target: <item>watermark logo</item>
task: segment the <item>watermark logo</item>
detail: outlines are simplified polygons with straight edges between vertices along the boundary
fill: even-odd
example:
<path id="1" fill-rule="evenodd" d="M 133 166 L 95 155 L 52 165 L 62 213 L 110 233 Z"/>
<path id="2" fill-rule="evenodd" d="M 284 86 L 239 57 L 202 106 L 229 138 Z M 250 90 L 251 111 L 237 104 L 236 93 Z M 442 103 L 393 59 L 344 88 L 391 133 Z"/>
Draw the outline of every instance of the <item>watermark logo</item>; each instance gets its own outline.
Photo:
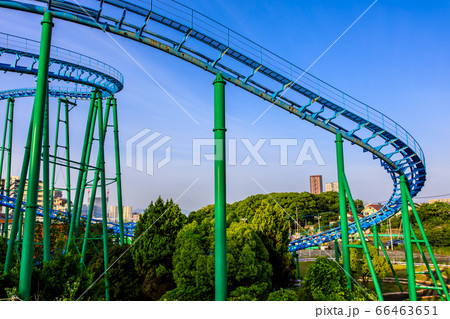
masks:
<path id="1" fill-rule="evenodd" d="M 134 167 L 139 171 L 144 172 L 144 163 L 146 163 L 146 173 L 149 175 L 154 175 L 154 167 L 156 161 L 156 168 L 159 169 L 168 164 L 171 159 L 171 146 L 166 146 L 164 152 L 164 157 L 157 162 L 155 158 L 155 152 L 161 148 L 173 138 L 169 136 L 162 136 L 162 133 L 154 131 L 152 132 L 149 128 L 144 129 L 127 140 L 126 145 L 126 166 L 129 167 Z"/>
<path id="2" fill-rule="evenodd" d="M 326 164 L 314 140 L 309 138 L 302 141 L 294 138 L 274 138 L 268 139 L 264 138 L 253 141 L 247 138 L 239 138 L 241 139 L 230 138 L 225 141 L 226 145 L 226 156 L 225 160 L 228 166 L 247 166 L 253 163 L 259 166 L 268 166 L 268 161 L 267 154 L 270 154 L 270 162 L 273 164 L 274 155 L 278 157 L 278 165 L 283 166 L 293 165 L 300 166 L 307 162 L 314 163 L 320 167 Z M 162 134 L 162 133 L 145 128 L 127 140 L 126 145 L 126 166 L 134 168 L 149 175 L 154 175 L 155 171 L 160 169 L 169 163 L 172 158 L 172 149 L 168 142 L 173 138 Z M 192 166 L 199 166 L 204 162 L 211 162 L 215 160 L 215 156 L 214 151 L 215 147 L 222 147 L 222 141 L 216 141 L 211 138 L 194 138 L 192 141 Z"/>
<path id="3" fill-rule="evenodd" d="M 290 153 L 295 152 L 296 158 L 294 165 L 299 167 L 308 161 L 315 161 L 316 165 L 324 166 L 325 162 L 316 144 L 313 139 L 305 139 L 299 150 L 299 140 L 292 138 L 272 138 L 267 144 L 267 139 L 259 139 L 254 143 L 245 137 L 240 139 L 227 139 L 228 149 L 227 164 L 230 166 L 237 166 L 235 165 L 247 166 L 253 161 L 260 166 L 266 166 L 268 165 L 261 152 L 264 146 L 268 145 L 272 148 L 271 152 L 278 152 L 279 156 L 279 165 L 283 166 L 287 166 Z M 215 139 L 193 139 L 192 148 L 192 162 L 193 166 L 197 166 L 201 165 L 202 160 L 210 161 L 214 161 L 214 149 Z M 240 153 L 245 155 L 244 159 L 238 162 L 238 145 L 240 145 Z M 209 149 L 213 151 L 208 153 L 204 149 Z"/>

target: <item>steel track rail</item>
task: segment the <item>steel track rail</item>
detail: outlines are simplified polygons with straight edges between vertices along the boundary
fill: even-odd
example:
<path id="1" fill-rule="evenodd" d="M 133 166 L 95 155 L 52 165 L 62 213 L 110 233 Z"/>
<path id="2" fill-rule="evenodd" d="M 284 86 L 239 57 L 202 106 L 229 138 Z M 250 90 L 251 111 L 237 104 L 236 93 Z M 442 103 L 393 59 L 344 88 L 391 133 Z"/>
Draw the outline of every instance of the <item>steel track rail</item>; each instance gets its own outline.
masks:
<path id="1" fill-rule="evenodd" d="M 110 94 L 117 93 L 123 89 L 123 76 L 118 70 L 100 61 L 75 52 L 58 47 L 52 45 L 50 53 L 50 61 L 49 78 L 59 81 L 74 83 L 93 88 L 97 88 Z M 24 38 L 0 32 L 0 70 L 6 72 L 14 72 L 22 74 L 28 74 L 36 76 L 38 71 L 39 49 L 39 42 Z"/>

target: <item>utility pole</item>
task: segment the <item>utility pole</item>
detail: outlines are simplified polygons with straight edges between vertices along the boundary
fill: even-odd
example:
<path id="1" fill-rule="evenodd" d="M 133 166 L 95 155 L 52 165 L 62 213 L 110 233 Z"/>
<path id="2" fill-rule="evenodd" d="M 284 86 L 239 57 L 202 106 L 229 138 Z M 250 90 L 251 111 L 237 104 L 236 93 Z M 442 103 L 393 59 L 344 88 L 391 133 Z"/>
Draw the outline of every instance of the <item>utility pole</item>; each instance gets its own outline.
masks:
<path id="1" fill-rule="evenodd" d="M 320 227 L 321 229 L 320 224 L 320 220 L 322 216 L 314 216 L 315 219 L 318 219 L 318 226 L 320 232 Z"/>
<path id="2" fill-rule="evenodd" d="M 393 250 L 393 238 L 392 234 L 391 221 L 392 220 L 388 219 L 389 227 L 390 238 L 391 240 L 390 239 L 391 246 L 391 250 Z"/>

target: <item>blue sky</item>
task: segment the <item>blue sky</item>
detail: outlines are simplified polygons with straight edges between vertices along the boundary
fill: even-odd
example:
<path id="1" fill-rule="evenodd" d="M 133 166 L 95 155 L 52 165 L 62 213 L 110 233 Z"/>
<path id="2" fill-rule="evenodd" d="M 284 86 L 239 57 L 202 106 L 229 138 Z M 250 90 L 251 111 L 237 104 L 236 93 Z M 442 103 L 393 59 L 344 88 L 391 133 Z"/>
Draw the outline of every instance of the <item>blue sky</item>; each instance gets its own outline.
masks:
<path id="1" fill-rule="evenodd" d="M 116 67 L 125 76 L 125 89 L 116 95 L 119 107 L 124 197 L 124 204 L 143 209 L 160 195 L 164 198 L 178 198 L 198 177 L 198 180 L 178 202 L 183 210 L 194 210 L 214 202 L 213 163 L 205 161 L 199 166 L 192 166 L 192 138 L 212 138 L 213 116 L 213 75 L 161 52 L 126 39 L 113 36 L 114 40 L 100 31 L 55 20 L 53 44 L 99 59 Z M 379 1 L 308 71 L 314 75 L 384 113 L 401 125 L 418 141 L 425 153 L 428 173 L 425 186 L 419 197 L 450 193 L 449 146 L 450 129 L 448 125 L 450 101 L 449 85 L 450 57 L 449 27 L 450 5 L 447 1 Z M 228 83 L 226 87 L 227 137 L 240 139 L 247 138 L 254 144 L 260 138 L 268 139 L 260 150 L 268 165 L 259 167 L 253 160 L 248 166 L 236 165 L 227 168 L 227 202 L 233 202 L 260 192 L 309 191 L 309 175 L 322 174 L 325 182 L 336 181 L 334 136 L 273 106 L 255 125 L 251 125 L 270 104 Z M 371 5 L 374 1 L 327 1 L 323 0 L 279 1 L 275 7 L 272 1 L 210 1 L 180 1 L 227 26 L 300 67 L 305 69 L 330 46 L 355 19 Z M 344 143 L 347 175 L 354 197 L 363 199 L 367 203 L 387 200 L 392 190 L 391 180 L 378 163 L 356 146 Z M 146 128 L 171 137 L 172 160 L 151 176 L 125 165 L 125 141 Z M 39 40 L 41 17 L 0 8 L 0 31 Z M 33 99 L 21 99 L 17 103 L 13 170 L 17 176 Z M 79 159 L 84 125 L 88 104 L 81 102 L 71 115 L 75 124 L 71 127 L 73 159 Z M 302 143 L 309 138 L 313 138 L 326 164 L 322 167 L 310 161 L 301 166 L 293 165 Z M 278 149 L 267 142 L 272 138 L 298 138 L 299 146 L 290 148 L 287 166 L 280 166 Z M 0 78 L 0 89 L 8 89 L 33 86 L 34 78 L 3 73 Z M 237 145 L 238 164 L 249 154 L 239 139 Z M 113 174 L 113 150 L 110 146 L 107 154 L 109 171 Z M 185 114 L 160 86 L 164 88 L 199 124 Z M 146 73 L 120 48 L 118 43 L 144 68 Z M 163 148 L 156 153 L 157 158 L 164 158 Z M 60 174 L 58 182 L 63 183 L 65 178 Z M 111 205 L 115 193 L 111 187 Z"/>

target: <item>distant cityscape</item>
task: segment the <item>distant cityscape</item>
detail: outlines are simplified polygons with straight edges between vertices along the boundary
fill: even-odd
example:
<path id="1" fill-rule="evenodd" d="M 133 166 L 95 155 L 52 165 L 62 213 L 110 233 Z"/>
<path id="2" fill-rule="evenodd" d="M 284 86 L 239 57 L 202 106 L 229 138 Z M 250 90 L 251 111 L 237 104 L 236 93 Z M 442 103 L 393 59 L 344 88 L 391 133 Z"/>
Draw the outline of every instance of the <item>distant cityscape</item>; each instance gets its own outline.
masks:
<path id="1" fill-rule="evenodd" d="M 60 211 L 67 211 L 67 198 L 63 198 L 63 191 L 59 189 L 58 190 L 54 190 L 52 199 L 53 203 L 53 209 Z M 123 206 L 123 218 L 124 222 L 137 222 L 142 212 L 141 210 L 133 211 L 133 206 Z M 102 219 L 102 202 L 101 197 L 95 197 L 94 201 L 93 214 L 93 219 Z M 110 208 L 107 214 L 108 222 L 117 223 L 119 222 L 119 211 L 118 206 L 109 206 Z M 10 178 L 10 197 L 15 197 L 19 187 L 20 179 L 17 175 Z M 38 201 L 36 205 L 43 206 L 43 182 L 40 180 L 39 184 Z M 88 192 L 87 201 L 82 207 L 82 216 L 86 216 L 88 211 L 89 205 L 91 199 Z M 4 217 L 4 206 L 0 206 L 0 224 Z M 5 190 L 5 179 L 0 180 L 0 189 Z M 24 201 L 26 201 L 28 181 L 27 179 L 24 192 Z M 107 207 L 109 200 L 109 195 L 107 198 Z M 69 203 L 73 208 L 73 202 Z M 38 220 L 43 218 L 38 216 Z M 10 210 L 9 214 L 11 215 L 12 211 Z"/>

